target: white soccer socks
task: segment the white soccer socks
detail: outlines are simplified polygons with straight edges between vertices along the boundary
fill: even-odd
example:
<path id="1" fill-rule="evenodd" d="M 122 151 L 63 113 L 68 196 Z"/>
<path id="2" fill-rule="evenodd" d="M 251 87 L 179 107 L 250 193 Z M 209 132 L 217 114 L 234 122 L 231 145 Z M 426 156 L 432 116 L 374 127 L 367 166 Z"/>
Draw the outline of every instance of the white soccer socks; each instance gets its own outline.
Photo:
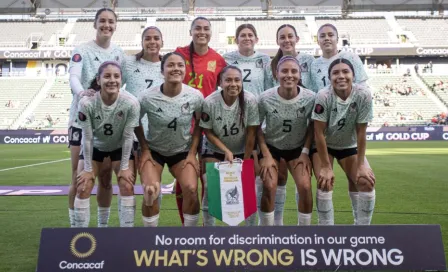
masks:
<path id="1" fill-rule="evenodd" d="M 215 226 L 216 222 L 214 217 L 209 214 L 208 209 L 208 202 L 207 183 L 207 179 L 206 174 L 203 175 L 204 189 L 204 193 L 202 201 L 202 206 L 203 222 L 204 226 Z"/>
<path id="2" fill-rule="evenodd" d="M 75 227 L 83 228 L 87 228 L 89 226 L 90 218 L 90 198 L 82 199 L 81 199 L 77 197 L 75 198 L 74 207 Z"/>
<path id="3" fill-rule="evenodd" d="M 298 225 L 301 226 L 307 226 L 311 225 L 311 223 L 312 213 L 304 213 L 298 212 Z"/>
<path id="4" fill-rule="evenodd" d="M 260 219 L 260 225 L 263 226 L 273 226 L 274 224 L 274 215 L 275 211 L 270 212 L 266 212 L 260 211 L 259 215 Z"/>
<path id="5" fill-rule="evenodd" d="M 184 221 L 184 226 L 187 227 L 197 226 L 199 221 L 199 214 L 192 215 L 183 213 Z"/>
<path id="6" fill-rule="evenodd" d="M 372 190 L 374 191 L 368 192 L 359 192 L 358 204 L 357 211 L 357 225 L 370 225 L 375 205 L 375 201 L 376 197 L 375 189 Z"/>
<path id="7" fill-rule="evenodd" d="M 352 210 L 354 221 L 354 225 L 357 225 L 357 218 L 358 220 L 357 211 L 359 195 L 359 192 L 353 192 L 349 191 L 349 195 L 351 202 Z"/>
<path id="8" fill-rule="evenodd" d="M 282 226 L 283 224 L 283 218 L 284 208 L 286 197 L 286 185 L 284 186 L 277 186 L 277 188 L 275 198 L 274 220 L 274 224 L 277 226 Z"/>
<path id="9" fill-rule="evenodd" d="M 319 189 L 317 191 L 317 199 L 318 223 L 320 225 L 334 225 L 334 212 L 332 198 L 333 191 L 326 192 Z"/>
<path id="10" fill-rule="evenodd" d="M 110 214 L 110 207 L 102 207 L 98 206 L 97 215 L 98 213 L 97 224 L 98 222 L 98 227 L 108 227 L 108 223 Z"/>
<path id="11" fill-rule="evenodd" d="M 121 196 L 120 199 L 121 199 L 120 204 L 121 204 L 120 209 L 119 215 L 120 223 L 120 227 L 133 227 L 134 225 L 135 212 L 136 208 L 136 203 L 135 196 Z"/>
<path id="12" fill-rule="evenodd" d="M 75 227 L 75 213 L 74 209 L 70 209 L 69 207 L 68 211 L 69 209 L 69 216 L 70 226 L 71 228 Z"/>
<path id="13" fill-rule="evenodd" d="M 156 215 L 149 217 L 142 216 L 143 222 L 144 227 L 157 227 L 159 222 L 159 214 L 156 214 Z"/>

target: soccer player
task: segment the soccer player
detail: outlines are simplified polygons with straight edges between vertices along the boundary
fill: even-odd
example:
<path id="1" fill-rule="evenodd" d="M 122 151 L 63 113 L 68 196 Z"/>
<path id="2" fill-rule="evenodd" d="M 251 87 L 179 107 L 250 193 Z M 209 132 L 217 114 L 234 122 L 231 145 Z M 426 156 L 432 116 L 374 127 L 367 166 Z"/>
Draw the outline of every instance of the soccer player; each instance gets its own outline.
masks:
<path id="1" fill-rule="evenodd" d="M 301 84 L 306 88 L 310 88 L 310 67 L 314 60 L 314 57 L 308 54 L 301 52 L 297 52 L 296 46 L 299 41 L 299 37 L 295 28 L 295 27 L 289 24 L 284 24 L 279 27 L 276 35 L 277 43 L 279 46 L 278 52 L 266 69 L 267 76 L 265 78 L 266 80 L 265 85 L 268 89 L 279 85 L 277 74 L 277 66 L 279 61 L 282 57 L 287 55 L 295 57 L 300 65 L 301 71 Z M 279 174 L 277 191 L 275 199 L 275 225 L 283 225 L 283 212 L 286 199 L 286 184 L 288 176 L 288 171 L 286 163 L 282 158 L 279 167 Z"/>
<path id="2" fill-rule="evenodd" d="M 355 214 L 355 223 L 359 225 L 370 225 L 375 203 L 375 177 L 365 157 L 366 145 L 366 133 L 367 125 L 371 118 L 372 97 L 369 88 L 364 84 L 355 84 L 353 80 L 356 76 L 355 69 L 349 60 L 342 58 L 338 58 L 331 63 L 327 72 L 331 84 L 318 92 L 312 116 L 314 123 L 317 151 L 313 163 L 318 183 L 317 198 L 317 207 L 320 225 L 334 225 L 334 214 L 332 196 L 335 179 L 333 169 L 333 159 L 335 158 L 345 173 L 351 185 L 359 191 Z"/>
<path id="3" fill-rule="evenodd" d="M 137 99 L 126 92 L 120 92 L 122 75 L 120 66 L 117 62 L 106 61 L 99 67 L 97 80 L 102 89 L 93 95 L 83 97 L 79 103 L 78 110 L 78 121 L 81 127 L 84 140 L 78 168 L 77 185 L 77 195 L 74 202 L 76 227 L 88 227 L 90 219 L 90 194 L 93 189 L 96 177 L 102 170 L 104 157 L 109 157 L 112 162 L 112 167 L 117 177 L 121 197 L 120 222 L 121 227 L 134 227 L 135 204 L 134 187 L 135 180 L 134 167 L 131 155 L 134 128 L 138 126 L 140 107 Z"/>
<path id="4" fill-rule="evenodd" d="M 259 124 L 259 116 L 257 102 L 257 98 L 250 92 L 243 90 L 243 76 L 241 70 L 235 66 L 231 65 L 226 67 L 221 71 L 220 81 L 221 91 L 213 93 L 206 98 L 203 106 L 200 125 L 204 130 L 206 136 L 202 158 L 204 163 L 211 162 L 233 161 L 234 158 L 245 159 L 250 159 L 255 144 L 256 130 Z M 205 170 L 203 176 L 205 190 L 202 208 L 204 221 L 204 226 L 214 226 L 215 222 L 214 218 L 208 214 L 207 182 Z"/>
<path id="5" fill-rule="evenodd" d="M 261 202 L 260 223 L 265 226 L 274 226 L 274 214 L 278 177 L 277 171 L 281 158 L 285 160 L 288 169 L 293 177 L 300 196 L 300 201 L 298 205 L 298 211 L 299 225 L 310 225 L 312 210 L 311 173 L 311 164 L 308 153 L 312 140 L 312 125 L 310 121 L 311 113 L 314 107 L 315 93 L 300 85 L 300 64 L 294 56 L 284 56 L 279 60 L 276 70 L 280 86 L 269 89 L 260 95 L 259 102 L 260 122 L 266 121 L 264 132 L 260 129 L 258 133 L 258 141 L 261 152 L 260 157 L 261 177 L 263 181 L 263 186 Z"/>
<path id="6" fill-rule="evenodd" d="M 104 61 L 116 61 L 120 63 L 124 57 L 124 53 L 122 49 L 111 42 L 112 37 L 116 29 L 117 21 L 117 17 L 113 10 L 107 8 L 103 8 L 98 10 L 95 16 L 94 27 L 96 30 L 96 36 L 95 40 L 90 41 L 75 48 L 70 63 L 70 86 L 73 94 L 73 98 L 70 110 L 69 125 L 69 143 L 71 155 L 72 179 L 69 191 L 69 213 L 70 223 L 73 228 L 74 224 L 74 202 L 76 194 L 76 182 L 77 170 L 82 139 L 82 134 L 79 123 L 77 119 L 79 100 L 84 96 L 93 96 L 95 92 L 88 87 L 95 78 L 99 67 Z M 110 159 L 106 158 L 103 163 L 102 171 L 99 173 L 99 183 L 97 196 L 98 206 L 98 227 L 107 227 L 110 213 L 110 207 L 112 199 L 111 172 L 111 166 Z"/>
<path id="7" fill-rule="evenodd" d="M 186 74 L 183 83 L 201 91 L 205 98 L 216 90 L 217 84 L 218 76 L 221 71 L 226 65 L 224 58 L 209 46 L 210 39 L 212 34 L 210 21 L 204 17 L 197 17 L 191 22 L 190 33 L 192 40 L 188 46 L 176 48 L 176 52 L 180 53 L 186 59 Z M 176 194 L 177 204 L 182 223 L 183 223 L 182 212 L 183 208 L 182 207 L 182 190 L 180 185 L 176 182 Z M 204 192 L 202 177 L 201 176 L 202 192 Z M 202 144 L 200 144 L 198 148 L 202 149 Z M 201 169 L 205 166 L 201 164 Z"/>
<path id="8" fill-rule="evenodd" d="M 238 46 L 238 50 L 224 54 L 223 56 L 227 63 L 227 64 L 239 67 L 243 72 L 243 86 L 245 91 L 252 92 L 256 97 L 269 88 L 265 87 L 266 68 L 268 66 L 271 58 L 266 54 L 255 51 L 255 46 L 258 42 L 258 38 L 256 28 L 251 24 L 242 24 L 236 29 L 235 40 Z M 258 175 L 256 178 L 257 198 L 257 205 L 259 210 L 259 202 L 261 197 L 262 183 L 261 179 Z M 245 220 L 246 225 L 252 226 L 256 225 L 256 214 L 255 214 Z M 259 165 L 258 160 L 257 150 L 253 151 L 254 163 L 257 167 Z"/>
<path id="9" fill-rule="evenodd" d="M 159 219 L 159 206 L 157 201 L 162 172 L 165 164 L 167 164 L 171 173 L 175 177 L 183 192 L 183 216 L 185 226 L 196 226 L 199 219 L 199 204 L 197 188 L 198 178 L 200 171 L 196 156 L 201 134 L 199 124 L 201 110 L 204 98 L 200 91 L 182 83 L 185 77 L 186 67 L 185 59 L 178 53 L 174 52 L 164 55 L 161 64 L 161 70 L 165 79 L 163 84 L 140 93 L 139 98 L 141 109 L 140 117 L 147 116 L 148 120 L 148 134 L 144 136 L 142 126 L 136 129 L 136 134 L 142 149 L 142 154 L 139 168 L 144 190 L 144 204 L 146 208 L 142 210 L 144 226 L 157 226 Z M 195 126 L 192 134 L 190 130 L 194 119 Z"/>
<path id="10" fill-rule="evenodd" d="M 354 74 L 356 75 L 353 80 L 355 83 L 360 84 L 367 85 L 367 81 L 368 77 L 366 73 L 362 62 L 358 55 L 348 51 L 338 51 L 337 47 L 338 41 L 338 32 L 335 26 L 331 24 L 323 24 L 318 30 L 318 43 L 322 51 L 322 56 L 316 59 L 311 66 L 311 81 L 312 83 L 310 88 L 317 93 L 317 92 L 331 84 L 328 74 L 328 70 L 330 65 L 335 59 L 344 58 L 348 60 L 352 63 L 354 70 Z M 359 193 L 354 183 L 348 181 L 349 186 L 348 187 L 354 219 L 354 223 L 356 224 L 356 213 Z M 316 154 L 313 149 L 312 161 L 314 162 Z M 371 114 L 373 117 L 373 110 L 371 106 Z M 314 171 L 317 177 L 317 173 L 315 168 Z"/>

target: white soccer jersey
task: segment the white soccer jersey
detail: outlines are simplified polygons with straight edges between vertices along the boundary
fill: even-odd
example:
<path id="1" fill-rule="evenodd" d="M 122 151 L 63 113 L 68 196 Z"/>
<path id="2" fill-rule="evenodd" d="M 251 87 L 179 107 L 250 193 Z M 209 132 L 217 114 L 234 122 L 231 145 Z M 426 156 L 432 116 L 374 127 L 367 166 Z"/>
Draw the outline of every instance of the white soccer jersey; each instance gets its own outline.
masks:
<path id="1" fill-rule="evenodd" d="M 244 127 L 240 120 L 240 113 L 239 98 L 234 102 L 232 106 L 228 106 L 224 101 L 221 91 L 213 93 L 206 98 L 203 105 L 200 126 L 203 128 L 212 130 L 213 132 L 233 154 L 243 154 L 245 150 L 246 136 L 246 128 L 249 126 L 259 126 L 259 116 L 257 100 L 255 96 L 251 92 L 244 91 L 245 110 L 244 115 Z M 224 154 L 224 152 L 206 139 L 205 145 L 206 149 L 219 153 Z"/>
<path id="2" fill-rule="evenodd" d="M 243 86 L 245 90 L 250 92 L 257 96 L 263 92 L 267 89 L 264 85 L 265 81 L 265 69 L 270 61 L 270 57 L 266 54 L 260 52 L 256 52 L 252 55 L 247 57 L 247 56 L 242 55 L 237 51 L 233 51 L 223 55 L 225 60 L 228 65 L 234 65 L 240 68 L 243 74 Z"/>
<path id="3" fill-rule="evenodd" d="M 143 91 L 152 87 L 160 85 L 164 82 L 164 78 L 161 72 L 161 62 L 151 62 L 143 59 L 143 58 L 137 61 L 135 55 L 126 56 L 123 64 L 123 84 L 126 84 L 126 90 L 130 93 L 137 97 L 141 91 Z"/>
<path id="4" fill-rule="evenodd" d="M 259 99 L 259 108 L 260 122 L 266 121 L 266 126 L 264 132 L 266 143 L 280 150 L 291 150 L 303 146 L 305 142 L 305 136 L 314 105 L 315 93 L 307 89 L 300 87 L 299 95 L 290 100 L 283 99 L 278 93 L 278 86 L 263 92 Z"/>
<path id="5" fill-rule="evenodd" d="M 316 92 L 330 85 L 331 83 L 328 77 L 328 70 L 331 63 L 335 60 L 339 58 L 345 58 L 351 62 L 355 70 L 355 83 L 359 83 L 367 80 L 368 77 L 364 69 L 364 65 L 358 55 L 348 51 L 341 51 L 331 58 L 327 59 L 322 56 L 315 60 L 311 66 L 311 85 L 309 88 Z"/>
<path id="6" fill-rule="evenodd" d="M 296 58 L 298 61 L 300 65 L 301 69 L 301 75 L 302 85 L 309 89 L 310 89 L 311 81 L 310 72 L 311 66 L 314 60 L 314 57 L 310 55 L 305 53 L 299 52 Z M 279 85 L 278 81 L 274 79 L 272 72 L 271 66 L 271 62 L 270 61 L 265 71 L 266 75 L 266 79 L 265 86 L 268 89 Z"/>
<path id="7" fill-rule="evenodd" d="M 360 123 L 367 123 L 371 121 L 372 98 L 370 89 L 364 85 L 353 84 L 353 88 L 349 97 L 344 101 L 338 97 L 331 86 L 329 86 L 319 91 L 316 97 L 315 106 L 312 115 L 313 120 L 321 121 L 327 123 L 327 128 L 325 132 L 327 147 L 339 150 L 344 149 L 357 147 L 356 125 Z"/>
<path id="8" fill-rule="evenodd" d="M 140 106 L 137 99 L 130 94 L 129 93 L 120 91 L 118 98 L 115 103 L 109 106 L 105 105 L 101 98 L 100 92 L 97 92 L 93 97 L 83 97 L 79 104 L 78 122 L 83 130 L 89 127 L 92 129 L 94 138 L 93 147 L 94 147 L 101 151 L 110 152 L 122 147 L 123 141 L 123 133 L 126 128 L 133 128 L 139 126 L 139 118 Z"/>
<path id="9" fill-rule="evenodd" d="M 79 46 L 74 49 L 72 57 L 70 61 L 70 66 L 69 73 L 78 77 L 81 84 L 82 85 L 78 87 L 86 91 L 89 88 L 92 81 L 97 75 L 99 66 L 106 61 L 115 61 L 121 64 L 124 58 L 124 53 L 122 49 L 116 45 L 112 43 L 108 49 L 105 49 L 99 46 L 92 40 Z M 73 98 L 70 110 L 69 126 L 77 126 L 77 109 L 80 98 L 77 94 L 76 96 L 77 91 L 72 90 Z"/>
<path id="10" fill-rule="evenodd" d="M 189 151 L 192 140 L 191 127 L 193 118 L 195 113 L 200 113 L 204 99 L 202 93 L 198 90 L 188 86 L 182 83 L 182 90 L 176 97 L 169 97 L 163 94 L 161 90 L 161 86 L 156 86 L 144 92 L 140 93 L 139 100 L 141 107 L 140 119 L 147 115 L 149 125 L 146 131 L 146 138 L 150 149 L 159 153 L 165 156 L 170 156 Z"/>

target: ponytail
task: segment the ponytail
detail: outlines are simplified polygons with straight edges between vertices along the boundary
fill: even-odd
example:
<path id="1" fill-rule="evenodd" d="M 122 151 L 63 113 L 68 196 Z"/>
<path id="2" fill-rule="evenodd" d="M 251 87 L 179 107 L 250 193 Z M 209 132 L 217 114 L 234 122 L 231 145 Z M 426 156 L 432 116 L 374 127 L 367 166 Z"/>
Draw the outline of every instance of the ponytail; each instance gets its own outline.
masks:
<path id="1" fill-rule="evenodd" d="M 239 100 L 240 116 L 240 125 L 242 125 L 243 129 L 245 126 L 244 120 L 245 116 L 245 108 L 244 89 L 242 89 L 238 96 Z"/>
<path id="2" fill-rule="evenodd" d="M 278 49 L 278 51 L 274 58 L 273 58 L 271 62 L 271 66 L 272 74 L 274 79 L 277 80 L 277 67 L 279 60 L 283 57 L 283 53 L 281 49 Z"/>
<path id="3" fill-rule="evenodd" d="M 96 91 L 97 92 L 101 90 L 101 86 L 98 84 L 97 80 L 97 76 L 95 76 L 93 80 L 92 80 L 90 84 L 89 89 L 92 89 Z"/>
<path id="4" fill-rule="evenodd" d="M 189 46 L 189 52 L 190 64 L 192 71 L 192 78 L 194 79 L 196 77 L 194 69 L 194 62 L 193 58 L 194 52 L 194 45 L 192 40 Z"/>

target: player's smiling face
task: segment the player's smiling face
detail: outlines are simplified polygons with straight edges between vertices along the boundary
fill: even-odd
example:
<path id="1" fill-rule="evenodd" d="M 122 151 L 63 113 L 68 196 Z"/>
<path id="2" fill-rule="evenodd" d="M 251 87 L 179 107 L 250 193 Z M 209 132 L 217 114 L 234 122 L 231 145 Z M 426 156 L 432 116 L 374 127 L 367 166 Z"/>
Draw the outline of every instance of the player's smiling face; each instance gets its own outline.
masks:
<path id="1" fill-rule="evenodd" d="M 333 51 L 337 51 L 338 36 L 336 31 L 331 27 L 327 26 L 326 26 L 321 29 L 320 30 L 318 34 L 318 43 L 321 49 L 328 52 Z"/>
<path id="2" fill-rule="evenodd" d="M 186 69 L 184 60 L 182 57 L 175 54 L 173 54 L 167 58 L 164 64 L 164 68 L 163 73 L 165 80 L 165 82 L 174 83 L 182 83 L 183 80 L 185 76 L 185 69 Z"/>
<path id="3" fill-rule="evenodd" d="M 194 22 L 194 23 L 190 31 L 190 35 L 192 36 L 193 42 L 194 44 L 201 45 L 208 45 L 209 42 L 211 38 L 211 28 L 210 24 L 207 20 L 199 19 Z"/>
<path id="4" fill-rule="evenodd" d="M 295 47 L 299 39 L 296 35 L 294 31 L 291 27 L 286 26 L 279 30 L 279 31 L 277 35 L 277 43 L 282 51 L 284 55 L 292 55 L 295 51 Z"/>
<path id="5" fill-rule="evenodd" d="M 248 28 L 243 28 L 240 32 L 236 40 L 236 42 L 240 51 L 254 50 L 254 45 L 258 42 L 258 38 L 257 38 L 252 30 Z"/>
<path id="6" fill-rule="evenodd" d="M 94 26 L 97 31 L 97 36 L 100 37 L 112 37 L 112 36 L 116 29 L 116 19 L 114 14 L 110 11 L 105 10 L 98 17 L 98 18 L 95 22 Z"/>
<path id="7" fill-rule="evenodd" d="M 106 92 L 107 94 L 111 94 L 118 93 L 121 86 L 122 77 L 121 76 L 121 72 L 119 68 L 117 66 L 113 65 L 107 65 L 103 70 L 100 76 L 97 80 L 99 85 L 100 85 L 102 91 Z"/>
<path id="8" fill-rule="evenodd" d="M 240 72 L 236 69 L 229 68 L 222 74 L 221 79 L 221 88 L 223 89 L 225 96 L 232 97 L 237 97 L 240 93 L 242 90 L 242 76 Z"/>
<path id="9" fill-rule="evenodd" d="M 163 45 L 161 34 L 157 29 L 149 29 L 147 30 L 146 30 L 143 36 L 142 44 L 144 52 L 147 54 L 159 54 L 160 50 Z"/>
<path id="10" fill-rule="evenodd" d="M 287 60 L 279 66 L 279 68 L 277 72 L 277 77 L 279 81 L 281 87 L 286 88 L 295 88 L 298 84 L 301 77 L 300 70 L 300 68 L 297 62 L 291 60 Z"/>
<path id="11" fill-rule="evenodd" d="M 336 91 L 346 91 L 350 89 L 351 88 L 354 77 L 353 72 L 348 64 L 342 63 L 341 63 L 334 65 L 330 72 L 330 77 L 331 83 L 333 87 Z"/>

